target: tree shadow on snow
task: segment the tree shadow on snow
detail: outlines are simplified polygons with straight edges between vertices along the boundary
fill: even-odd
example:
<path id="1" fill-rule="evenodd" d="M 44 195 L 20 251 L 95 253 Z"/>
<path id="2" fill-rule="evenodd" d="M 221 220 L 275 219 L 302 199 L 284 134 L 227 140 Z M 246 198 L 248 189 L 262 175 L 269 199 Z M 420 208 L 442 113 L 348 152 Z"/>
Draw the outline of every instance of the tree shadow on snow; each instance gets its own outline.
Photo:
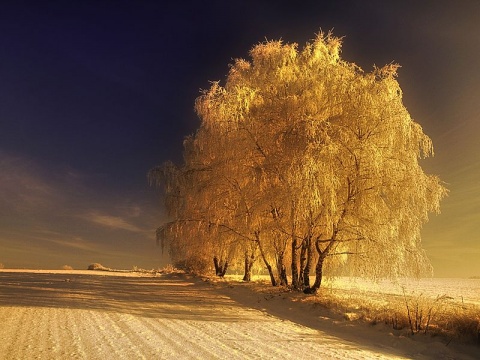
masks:
<path id="1" fill-rule="evenodd" d="M 1 272 L 0 277 L 0 306 L 11 306 L 65 308 L 122 312 L 134 315 L 150 317 L 182 319 L 222 321 L 238 321 L 238 316 L 230 310 L 237 305 L 228 297 L 211 293 L 216 289 L 206 286 L 194 286 L 194 281 L 201 281 L 197 279 L 190 279 L 182 274 L 166 274 L 155 277 L 137 277 L 67 274 L 15 273 Z"/>

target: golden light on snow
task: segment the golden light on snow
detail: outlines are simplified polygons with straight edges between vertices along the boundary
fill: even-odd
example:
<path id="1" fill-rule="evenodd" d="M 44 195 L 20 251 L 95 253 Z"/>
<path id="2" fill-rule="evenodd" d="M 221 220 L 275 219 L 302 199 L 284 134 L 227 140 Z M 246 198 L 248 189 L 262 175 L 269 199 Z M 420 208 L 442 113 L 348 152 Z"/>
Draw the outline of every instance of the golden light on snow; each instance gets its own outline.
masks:
<path id="1" fill-rule="evenodd" d="M 401 300 L 388 306 L 398 306 L 397 313 L 404 312 L 400 286 L 389 283 L 377 284 L 345 281 L 341 279 L 327 281 L 321 297 L 306 297 L 295 292 L 279 292 L 271 287 L 265 288 L 265 282 L 246 284 L 231 276 L 227 281 L 213 281 L 191 280 L 175 273 L 162 275 L 85 271 L 0 271 L 0 317 L 3 321 L 0 330 L 0 354 L 7 359 L 40 358 L 104 358 L 129 359 L 141 357 L 149 358 L 182 359 L 304 357 L 403 359 L 414 357 L 437 358 L 458 358 L 469 350 L 455 345 L 445 346 L 438 337 L 428 339 L 428 346 L 422 341 L 423 337 L 399 336 L 395 330 L 384 331 L 386 325 L 381 322 L 379 326 L 357 322 L 366 306 L 377 306 L 379 313 L 385 314 L 387 301 Z M 444 289 L 464 308 L 470 307 L 472 298 L 478 300 L 478 293 L 471 297 L 467 290 L 472 284 L 444 283 Z M 321 300 L 335 304 L 344 311 L 340 315 L 313 304 Z M 424 294 L 434 294 L 440 283 L 429 281 L 419 284 Z M 416 288 L 407 283 L 407 292 L 415 295 Z M 465 296 L 460 301 L 458 291 Z"/>

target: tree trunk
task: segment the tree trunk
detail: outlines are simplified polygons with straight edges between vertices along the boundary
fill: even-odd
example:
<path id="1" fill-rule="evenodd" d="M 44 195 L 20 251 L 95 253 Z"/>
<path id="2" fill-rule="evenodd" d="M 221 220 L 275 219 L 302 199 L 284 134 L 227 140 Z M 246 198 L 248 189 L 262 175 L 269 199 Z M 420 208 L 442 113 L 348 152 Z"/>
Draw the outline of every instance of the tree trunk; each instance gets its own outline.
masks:
<path id="1" fill-rule="evenodd" d="M 277 269 L 279 276 L 279 281 L 281 286 L 288 286 L 288 280 L 286 271 L 286 267 L 284 263 L 284 257 L 285 253 L 283 251 L 278 255 L 277 264 Z"/>
<path id="2" fill-rule="evenodd" d="M 314 294 L 317 292 L 321 285 L 323 274 L 323 266 L 325 258 L 325 256 L 322 256 L 323 254 L 319 256 L 316 267 L 315 274 L 316 276 L 314 284 L 311 287 L 305 288 L 304 293 L 309 294 Z"/>
<path id="3" fill-rule="evenodd" d="M 283 286 L 288 286 L 288 280 L 286 268 L 285 264 L 282 263 L 281 265 L 280 280 L 280 284 Z"/>
<path id="4" fill-rule="evenodd" d="M 264 252 L 263 247 L 260 241 L 260 236 L 259 232 L 255 232 L 255 237 L 263 260 L 266 266 L 269 273 L 272 285 L 273 286 L 277 286 L 277 282 L 276 280 L 271 266 L 266 258 L 266 256 Z"/>
<path id="5" fill-rule="evenodd" d="M 217 256 L 214 256 L 213 260 L 215 269 L 215 274 L 218 276 L 220 276 L 221 273 L 221 269 Z"/>
<path id="6" fill-rule="evenodd" d="M 318 238 L 315 242 L 315 246 L 319 256 L 318 258 L 315 272 L 316 278 L 313 286 L 309 287 L 304 290 L 304 293 L 313 294 L 317 292 L 321 285 L 323 274 L 323 265 L 326 258 L 334 246 L 337 242 L 336 237 L 338 230 L 337 226 L 334 226 L 333 236 L 327 241 L 328 245 L 322 250 L 320 246 L 321 241 Z"/>
<path id="7" fill-rule="evenodd" d="M 291 259 L 291 268 L 292 284 L 292 288 L 295 289 L 299 289 L 299 283 L 298 262 L 298 255 L 297 244 L 297 240 L 295 236 L 292 236 L 292 240 L 291 251 L 292 252 Z"/>
<path id="8" fill-rule="evenodd" d="M 305 282 L 304 276 L 305 274 L 305 268 L 307 260 L 307 245 L 308 237 L 307 237 L 303 239 L 300 251 L 300 256 L 299 277 L 299 282 L 298 280 L 299 285 L 303 285 Z"/>
<path id="9" fill-rule="evenodd" d="M 303 272 L 303 284 L 306 288 L 310 287 L 310 274 L 312 266 L 313 251 L 313 243 L 311 239 L 311 237 L 310 236 L 307 240 L 306 249 L 307 254 L 306 255 L 306 263 Z"/>
<path id="10" fill-rule="evenodd" d="M 228 268 L 228 261 L 225 261 L 224 266 L 223 264 L 223 268 L 221 268 L 221 272 L 219 276 L 223 278 L 225 275 Z"/>
<path id="11" fill-rule="evenodd" d="M 214 262 L 215 271 L 216 275 L 220 277 L 224 277 L 228 267 L 228 261 L 225 261 L 225 263 L 223 265 L 222 262 L 218 260 L 217 256 L 214 256 L 213 260 Z"/>
<path id="12" fill-rule="evenodd" d="M 245 252 L 244 269 L 244 274 L 243 281 L 250 282 L 251 280 L 251 271 L 253 264 L 253 259 L 248 254 L 248 252 Z"/>
<path id="13" fill-rule="evenodd" d="M 272 286 L 277 286 L 277 281 L 274 275 L 272 268 L 270 264 L 266 263 L 266 266 L 269 273 Z"/>

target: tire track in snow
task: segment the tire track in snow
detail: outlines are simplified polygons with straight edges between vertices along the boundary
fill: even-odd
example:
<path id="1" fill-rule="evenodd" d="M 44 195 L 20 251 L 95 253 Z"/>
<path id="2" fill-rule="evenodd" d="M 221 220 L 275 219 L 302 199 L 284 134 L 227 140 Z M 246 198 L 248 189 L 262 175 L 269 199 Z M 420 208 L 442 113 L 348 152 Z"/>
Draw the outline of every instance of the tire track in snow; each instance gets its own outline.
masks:
<path id="1" fill-rule="evenodd" d="M 110 335 L 113 339 L 117 347 L 123 349 L 118 359 L 147 359 L 151 358 L 149 355 L 150 351 L 145 350 L 149 345 L 144 338 L 141 337 L 130 328 L 126 328 L 123 326 L 125 322 L 131 316 L 117 313 L 107 313 L 103 320 L 105 323 L 106 328 L 110 329 L 115 333 Z"/>
<path id="2" fill-rule="evenodd" d="M 55 315 L 56 309 L 40 308 L 34 322 L 29 325 L 35 330 L 35 335 L 33 339 L 31 339 L 31 343 L 34 349 L 39 353 L 40 357 L 44 354 L 48 354 L 54 357 L 55 355 L 55 349 L 53 337 L 52 332 L 59 324 L 55 320 Z"/>
<path id="3" fill-rule="evenodd" d="M 130 352 L 133 347 L 129 347 L 125 348 L 118 344 L 118 339 L 114 331 L 115 327 L 111 326 L 113 322 L 109 319 L 111 313 L 90 310 L 88 313 L 88 320 L 90 324 L 90 329 L 96 333 L 97 338 L 95 342 L 95 352 L 104 359 L 130 359 Z"/>
<path id="4" fill-rule="evenodd" d="M 140 318 L 133 318 L 123 324 L 125 333 L 137 335 L 138 340 L 138 344 L 142 344 L 142 348 L 148 350 L 150 354 L 162 358 L 179 358 L 183 359 L 204 358 L 211 358 L 210 353 L 203 350 L 199 347 L 197 343 L 193 343 L 185 334 L 189 334 L 185 326 L 184 322 L 171 319 L 153 319 L 142 317 Z"/>
<path id="5" fill-rule="evenodd" d="M 148 318 L 142 318 L 132 317 L 119 324 L 125 333 L 135 339 L 135 343 L 145 352 L 148 358 L 169 358 L 166 356 L 176 356 L 180 359 L 186 357 L 182 350 L 182 346 L 179 346 L 173 337 L 169 330 L 164 327 L 151 331 L 144 323 Z"/>
<path id="6" fill-rule="evenodd" d="M 196 331 L 190 324 L 188 320 L 170 319 L 156 319 L 146 318 L 143 324 L 155 335 L 155 340 L 164 342 L 166 341 L 172 341 L 178 355 L 182 355 L 186 358 L 199 358 L 212 359 L 219 358 L 219 354 L 228 354 L 228 349 L 219 340 L 212 337 L 209 333 Z M 165 348 L 162 352 L 166 353 Z M 158 337 L 161 333 L 161 338 Z"/>
<path id="7" fill-rule="evenodd" d="M 33 310 L 29 308 L 22 308 L 18 309 L 14 307 L 10 309 L 14 319 L 14 323 L 11 329 L 12 336 L 11 341 L 7 346 L 5 354 L 5 358 L 9 359 L 21 358 L 25 358 L 33 347 L 32 342 L 32 333 L 34 328 L 32 323 L 33 318 L 30 316 Z"/>
<path id="8" fill-rule="evenodd" d="M 1 326 L 3 331 L 0 332 L 0 354 L 10 355 L 12 347 L 14 347 L 18 337 L 19 327 L 22 323 L 22 318 L 26 309 L 18 309 L 15 307 L 2 307 L 0 310 L 0 316 Z"/>
<path id="9" fill-rule="evenodd" d="M 265 322 L 262 318 L 257 321 L 240 321 L 233 323 L 225 323 L 217 322 L 213 323 L 206 321 L 188 321 L 193 329 L 191 332 L 199 334 L 204 334 L 206 343 L 218 342 L 233 359 L 242 359 L 246 358 L 246 354 L 260 358 L 279 358 L 277 357 L 286 355 L 279 351 L 276 345 L 276 335 L 271 332 L 266 332 L 262 338 L 269 337 L 262 342 L 260 347 L 259 334 L 254 331 L 262 326 L 261 332 L 265 332 L 264 326 Z"/>
<path id="10" fill-rule="evenodd" d="M 64 345 L 65 350 L 64 351 L 65 355 L 72 359 L 83 359 L 87 357 L 87 354 L 85 348 L 85 344 L 82 340 L 81 332 L 85 330 L 78 325 L 81 324 L 84 326 L 83 321 L 86 311 L 82 310 L 72 309 L 64 309 L 62 318 L 64 319 L 63 340 L 62 342 Z"/>

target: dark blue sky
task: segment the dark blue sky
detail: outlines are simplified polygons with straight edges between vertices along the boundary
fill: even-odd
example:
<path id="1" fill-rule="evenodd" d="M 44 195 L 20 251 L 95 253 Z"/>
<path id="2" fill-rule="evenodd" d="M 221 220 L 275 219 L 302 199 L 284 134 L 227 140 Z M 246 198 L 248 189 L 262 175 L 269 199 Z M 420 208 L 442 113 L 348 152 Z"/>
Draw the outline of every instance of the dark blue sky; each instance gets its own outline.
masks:
<path id="1" fill-rule="evenodd" d="M 253 45 L 266 39 L 278 39 L 303 45 L 320 30 L 333 30 L 335 36 L 345 36 L 342 57 L 368 70 L 394 61 L 400 64 L 399 78 L 407 108 L 434 142 L 437 157 L 425 163 L 425 168 L 450 184 L 451 196 L 446 200 L 444 214 L 426 225 L 424 240 L 438 274 L 445 276 L 455 269 L 457 275 L 479 275 L 480 269 L 464 261 L 463 253 L 480 255 L 478 236 L 480 173 L 478 144 L 480 27 L 480 3 L 476 1 L 309 1 L 289 5 L 271 1 L 174 1 L 170 2 L 150 1 L 1 1 L 0 7 L 0 217 L 0 262 L 11 267 L 30 267 L 57 268 L 65 264 L 81 268 L 95 261 L 118 267 L 155 267 L 167 261 L 155 246 L 153 231 L 164 220 L 157 193 L 147 185 L 146 174 L 150 168 L 167 160 L 181 161 L 182 139 L 196 130 L 199 123 L 192 106 L 201 88 L 208 88 L 210 80 L 224 80 L 232 58 L 248 57 L 248 51 Z"/>

